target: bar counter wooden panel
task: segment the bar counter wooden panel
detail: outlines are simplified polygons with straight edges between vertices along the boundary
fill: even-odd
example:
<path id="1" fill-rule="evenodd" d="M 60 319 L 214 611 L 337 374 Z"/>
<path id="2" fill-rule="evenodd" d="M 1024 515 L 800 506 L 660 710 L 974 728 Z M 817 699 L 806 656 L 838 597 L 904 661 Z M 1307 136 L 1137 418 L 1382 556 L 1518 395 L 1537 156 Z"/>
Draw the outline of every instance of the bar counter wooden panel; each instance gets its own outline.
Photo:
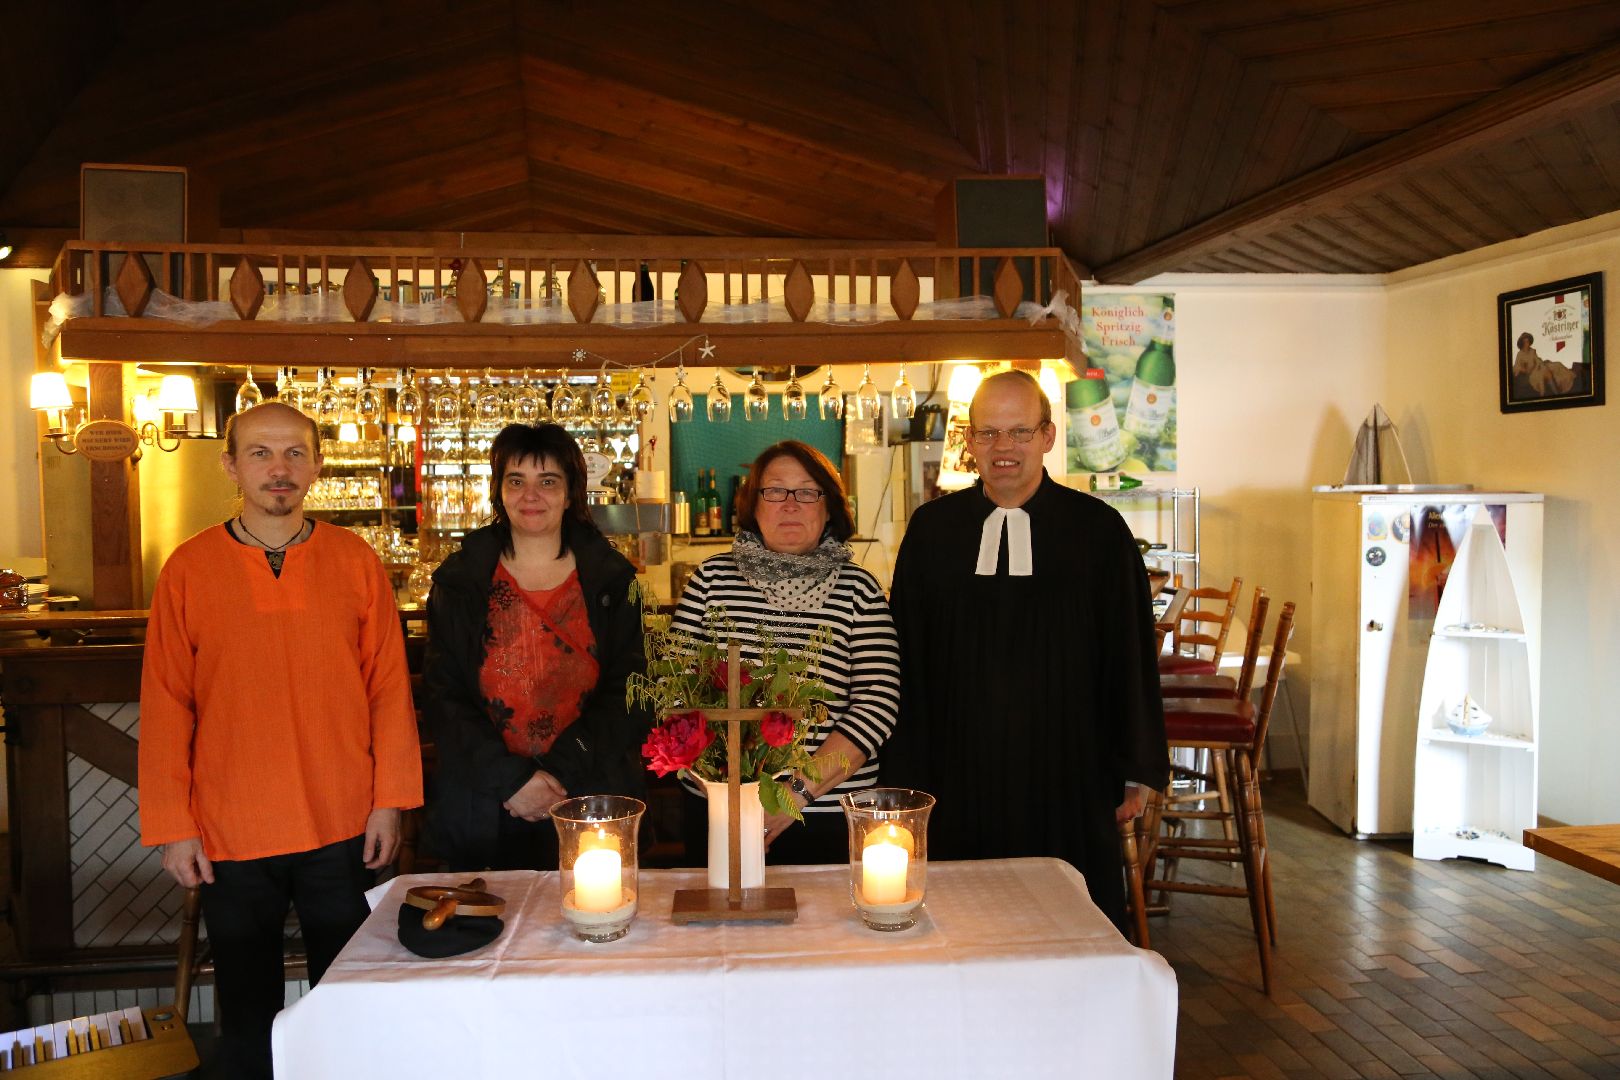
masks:
<path id="1" fill-rule="evenodd" d="M 1616 884 L 1620 884 L 1620 824 L 1538 828 L 1524 830 L 1524 844 L 1538 853 L 1570 865 Z"/>
<path id="2" fill-rule="evenodd" d="M 71 959 L 105 952 L 78 949 L 75 945 L 68 760 L 71 753 L 132 787 L 136 782 L 136 741 L 84 707 L 92 704 L 138 701 L 142 648 L 139 644 L 52 645 L 34 636 L 0 645 L 0 700 L 4 701 L 11 845 L 11 888 L 12 920 L 20 955 L 30 961 Z M 101 620 L 84 618 L 88 613 L 71 613 L 78 629 L 97 622 L 126 624 L 129 611 Z M 28 615 L 8 615 L 0 628 L 28 619 Z"/>

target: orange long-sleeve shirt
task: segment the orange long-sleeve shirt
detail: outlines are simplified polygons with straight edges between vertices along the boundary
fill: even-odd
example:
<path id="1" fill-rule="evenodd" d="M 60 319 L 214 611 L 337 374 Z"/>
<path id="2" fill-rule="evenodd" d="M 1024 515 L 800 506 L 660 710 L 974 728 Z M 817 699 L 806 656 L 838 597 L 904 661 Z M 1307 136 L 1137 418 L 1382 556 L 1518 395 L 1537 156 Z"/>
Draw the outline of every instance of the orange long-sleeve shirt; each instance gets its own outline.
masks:
<path id="1" fill-rule="evenodd" d="M 210 860 L 240 860 L 312 849 L 360 834 L 372 809 L 416 807 L 423 801 L 419 748 L 401 632 L 388 577 L 368 545 L 345 529 L 318 523 L 307 542 L 288 548 L 279 578 L 272 574 L 263 551 L 239 543 L 217 525 L 180 544 L 163 568 L 154 589 L 143 664 L 139 748 L 139 801 L 143 844 L 151 846 L 199 835 Z"/>

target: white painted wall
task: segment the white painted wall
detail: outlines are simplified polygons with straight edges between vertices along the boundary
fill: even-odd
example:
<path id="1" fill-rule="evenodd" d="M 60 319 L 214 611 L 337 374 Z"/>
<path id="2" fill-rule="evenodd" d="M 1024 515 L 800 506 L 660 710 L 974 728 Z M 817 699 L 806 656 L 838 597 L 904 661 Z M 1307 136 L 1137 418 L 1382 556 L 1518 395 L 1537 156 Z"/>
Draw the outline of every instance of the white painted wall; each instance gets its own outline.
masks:
<path id="1" fill-rule="evenodd" d="M 0 472 L 10 493 L 6 498 L 7 512 L 0 515 L 0 566 L 15 566 L 19 560 L 42 560 L 43 546 L 37 459 L 36 416 L 28 407 L 29 382 L 35 363 L 31 281 L 47 279 L 46 270 L 0 269 Z"/>
<path id="2" fill-rule="evenodd" d="M 1385 343 L 1385 302 L 1378 278 L 1304 275 L 1163 275 L 1129 290 L 1173 292 L 1176 298 L 1179 486 L 1200 488 L 1202 512 L 1201 563 L 1203 584 L 1228 584 L 1236 575 L 1245 578 L 1239 616 L 1246 619 L 1252 586 L 1262 585 L 1271 597 L 1273 617 L 1287 599 L 1298 605 L 1293 646 L 1303 660 L 1288 678 L 1301 729 L 1309 736 L 1311 486 L 1341 481 L 1357 427 L 1379 396 L 1380 359 Z M 1278 707 L 1268 741 L 1275 766 L 1298 767 L 1292 728 L 1285 708 Z M 1108 291 L 1099 287 L 1086 290 L 1088 299 Z"/>
<path id="3" fill-rule="evenodd" d="M 1499 410 L 1496 301 L 1500 293 L 1595 271 L 1604 273 L 1611 327 L 1620 296 L 1620 214 L 1612 214 L 1392 275 L 1387 282 L 1386 407 L 1407 440 L 1408 451 L 1444 478 L 1462 479 L 1483 487 L 1546 493 L 1540 783 L 1540 813 L 1571 824 L 1620 821 L 1620 788 L 1610 775 L 1620 764 L 1620 623 L 1620 506 L 1614 488 L 1620 473 L 1620 424 L 1611 377 L 1606 406 L 1503 415 Z M 1615 335 L 1608 333 L 1609 364 L 1618 359 Z"/>

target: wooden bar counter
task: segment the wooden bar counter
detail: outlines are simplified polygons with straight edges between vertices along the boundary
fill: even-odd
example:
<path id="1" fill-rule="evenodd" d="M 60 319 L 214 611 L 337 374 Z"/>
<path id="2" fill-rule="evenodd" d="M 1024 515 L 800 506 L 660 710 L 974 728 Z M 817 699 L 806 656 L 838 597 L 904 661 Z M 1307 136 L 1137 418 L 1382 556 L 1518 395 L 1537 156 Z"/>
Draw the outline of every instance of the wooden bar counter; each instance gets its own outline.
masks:
<path id="1" fill-rule="evenodd" d="M 19 952 L 26 962 L 99 964 L 173 955 L 181 896 L 162 872 L 157 853 L 140 848 L 135 797 L 139 693 L 145 611 L 47 612 L 0 613 L 0 696 L 4 709 L 10 824 L 10 876 L 12 920 Z"/>

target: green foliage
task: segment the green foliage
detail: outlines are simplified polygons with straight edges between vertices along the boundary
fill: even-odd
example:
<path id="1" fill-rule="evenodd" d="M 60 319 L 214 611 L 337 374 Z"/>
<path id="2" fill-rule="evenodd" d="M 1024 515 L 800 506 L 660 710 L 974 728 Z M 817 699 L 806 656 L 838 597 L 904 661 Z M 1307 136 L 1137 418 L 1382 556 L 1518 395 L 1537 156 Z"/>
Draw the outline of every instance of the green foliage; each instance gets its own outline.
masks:
<path id="1" fill-rule="evenodd" d="M 739 707 L 780 710 L 793 718 L 793 737 L 783 746 L 771 746 L 762 739 L 759 723 L 746 724 L 741 731 L 740 781 L 759 781 L 761 802 L 767 814 L 785 814 L 803 820 L 788 788 L 774 778 L 795 770 L 812 783 L 820 782 L 820 770 L 805 744 L 811 728 L 827 721 L 826 702 L 834 697 L 820 675 L 821 654 L 830 638 L 830 629 L 820 628 L 802 650 L 778 642 L 768 628 L 761 628 L 758 660 L 742 659 L 739 664 Z M 626 690 L 627 705 L 647 707 L 662 719 L 672 714 L 727 708 L 727 646 L 736 634 L 734 624 L 723 606 L 711 606 L 705 613 L 703 634 L 696 636 L 673 627 L 668 617 L 651 614 L 653 598 L 643 591 L 646 671 L 630 675 Z M 705 720 L 716 739 L 686 771 L 701 779 L 719 783 L 727 779 L 726 722 Z"/>

